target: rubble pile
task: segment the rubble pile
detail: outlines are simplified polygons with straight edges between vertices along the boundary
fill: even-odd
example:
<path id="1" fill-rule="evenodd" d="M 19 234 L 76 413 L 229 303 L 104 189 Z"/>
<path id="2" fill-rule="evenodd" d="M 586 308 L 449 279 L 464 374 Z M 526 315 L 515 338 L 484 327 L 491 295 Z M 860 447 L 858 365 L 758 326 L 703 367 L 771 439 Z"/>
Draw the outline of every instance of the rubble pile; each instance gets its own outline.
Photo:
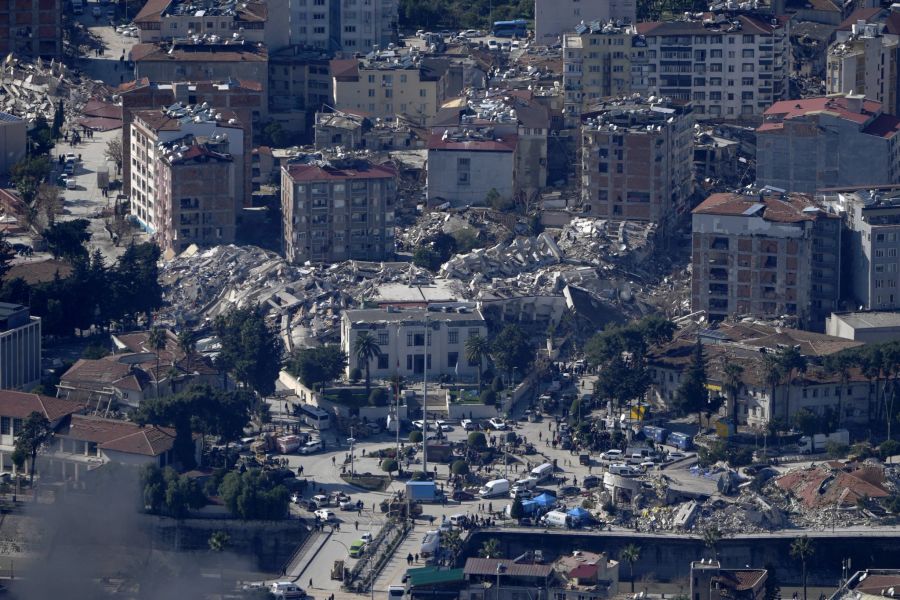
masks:
<path id="1" fill-rule="evenodd" d="M 80 110 L 92 97 L 106 97 L 110 94 L 108 88 L 100 82 L 79 79 L 62 63 L 53 60 L 46 62 L 39 58 L 30 63 L 10 56 L 5 60 L 0 71 L 0 111 L 32 121 L 41 113 L 51 122 L 59 100 L 63 100 L 68 118 L 80 116 Z"/>
<path id="2" fill-rule="evenodd" d="M 631 264 L 641 264 L 652 251 L 652 242 L 657 226 L 653 223 L 597 219 L 575 218 L 564 228 L 559 237 L 558 246 L 570 260 L 577 259 L 593 265 L 602 266 L 628 259 Z"/>
<path id="3" fill-rule="evenodd" d="M 532 271 L 540 267 L 561 262 L 564 256 L 553 239 L 548 233 L 543 233 L 536 237 L 518 237 L 509 242 L 502 242 L 490 248 L 476 249 L 469 253 L 455 255 L 442 266 L 440 272 L 441 277 L 462 279 L 470 277 L 476 273 L 484 277 L 504 277 Z"/>
<path id="4" fill-rule="evenodd" d="M 428 279 L 428 273 L 406 263 L 373 263 L 350 261 L 323 267 L 291 265 L 275 253 L 252 246 L 225 245 L 202 251 L 193 246 L 161 268 L 160 280 L 163 287 L 166 306 L 157 314 L 157 320 L 164 324 L 208 321 L 232 308 L 258 305 L 264 308 L 271 319 L 280 319 L 281 331 L 305 330 L 317 338 L 326 338 L 335 334 L 340 311 L 345 308 L 359 305 L 367 298 L 374 296 L 378 286 L 384 283 Z"/>

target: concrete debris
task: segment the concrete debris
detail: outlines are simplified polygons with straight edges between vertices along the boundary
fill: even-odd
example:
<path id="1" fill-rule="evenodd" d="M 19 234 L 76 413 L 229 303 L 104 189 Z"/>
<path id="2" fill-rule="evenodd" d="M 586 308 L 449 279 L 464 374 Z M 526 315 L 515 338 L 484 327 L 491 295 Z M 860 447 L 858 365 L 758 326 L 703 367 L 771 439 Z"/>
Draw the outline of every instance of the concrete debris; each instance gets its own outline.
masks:
<path id="1" fill-rule="evenodd" d="M 9 54 L 3 62 L 0 72 L 0 112 L 5 112 L 33 122 L 40 113 L 51 123 L 58 103 L 62 99 L 68 121 L 81 116 L 81 108 L 91 99 L 97 97 L 109 97 L 111 92 L 102 82 L 81 79 L 60 62 L 52 60 L 48 62 L 39 59 L 29 62 Z"/>

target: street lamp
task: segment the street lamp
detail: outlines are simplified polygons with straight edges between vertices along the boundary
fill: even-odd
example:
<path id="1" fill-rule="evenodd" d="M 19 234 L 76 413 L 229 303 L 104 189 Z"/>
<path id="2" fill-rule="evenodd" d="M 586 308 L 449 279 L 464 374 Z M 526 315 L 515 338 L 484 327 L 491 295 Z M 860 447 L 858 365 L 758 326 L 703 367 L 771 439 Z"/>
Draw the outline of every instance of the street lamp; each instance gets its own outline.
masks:
<path id="1" fill-rule="evenodd" d="M 347 442 L 350 447 L 351 474 L 351 479 L 355 478 L 354 477 L 354 445 L 356 440 L 353 436 L 353 428 L 351 425 L 351 437 L 347 438 Z"/>

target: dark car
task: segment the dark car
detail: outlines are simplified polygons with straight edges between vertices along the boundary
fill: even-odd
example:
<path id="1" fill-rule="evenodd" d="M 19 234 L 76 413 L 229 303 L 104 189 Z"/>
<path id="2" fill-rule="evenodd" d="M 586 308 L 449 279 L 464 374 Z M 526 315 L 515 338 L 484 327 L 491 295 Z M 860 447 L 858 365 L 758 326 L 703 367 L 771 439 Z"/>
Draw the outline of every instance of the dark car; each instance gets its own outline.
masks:
<path id="1" fill-rule="evenodd" d="M 599 486 L 600 480 L 596 475 L 589 475 L 584 477 L 583 482 L 583 487 L 587 489 Z"/>
<path id="2" fill-rule="evenodd" d="M 561 497 L 565 497 L 579 495 L 582 489 L 577 486 L 571 485 L 569 486 L 564 486 L 559 489 L 559 494 Z"/>
<path id="3" fill-rule="evenodd" d="M 473 493 L 462 490 L 455 490 L 452 495 L 452 499 L 456 501 L 470 501 L 476 499 Z"/>
<path id="4" fill-rule="evenodd" d="M 579 457 L 579 461 L 580 465 L 582 465 L 586 466 L 591 464 L 591 459 L 589 454 L 580 454 Z"/>

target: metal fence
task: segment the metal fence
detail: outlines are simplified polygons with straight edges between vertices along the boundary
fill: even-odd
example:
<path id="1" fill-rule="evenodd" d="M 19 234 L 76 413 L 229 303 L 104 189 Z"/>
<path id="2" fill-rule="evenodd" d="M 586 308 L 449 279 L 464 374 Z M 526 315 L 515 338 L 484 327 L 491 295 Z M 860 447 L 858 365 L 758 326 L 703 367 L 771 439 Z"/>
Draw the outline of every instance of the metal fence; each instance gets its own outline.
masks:
<path id="1" fill-rule="evenodd" d="M 346 584 L 347 589 L 361 593 L 367 592 L 371 589 L 380 573 L 398 547 L 403 541 L 412 527 L 407 520 L 399 520 L 389 519 L 373 540 L 363 557 L 357 563 L 352 570 Z"/>

